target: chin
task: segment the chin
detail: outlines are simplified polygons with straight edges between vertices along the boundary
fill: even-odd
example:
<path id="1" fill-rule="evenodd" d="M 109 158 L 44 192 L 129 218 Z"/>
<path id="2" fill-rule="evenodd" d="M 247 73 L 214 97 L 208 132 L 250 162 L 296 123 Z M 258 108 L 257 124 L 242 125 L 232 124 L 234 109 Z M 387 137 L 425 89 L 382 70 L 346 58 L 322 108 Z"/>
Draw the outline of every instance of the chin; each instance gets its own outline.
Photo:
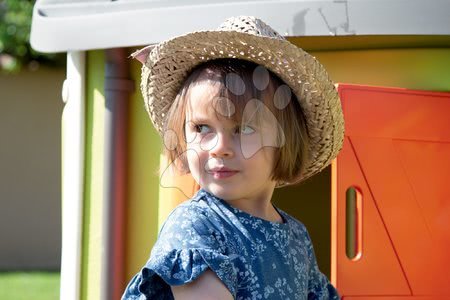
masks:
<path id="1" fill-rule="evenodd" d="M 236 189 L 237 188 L 228 187 L 224 186 L 220 186 L 212 184 L 211 186 L 211 184 L 204 187 L 204 189 L 205 189 L 217 197 L 222 199 L 225 200 L 231 200 L 236 199 L 238 195 L 235 193 Z"/>

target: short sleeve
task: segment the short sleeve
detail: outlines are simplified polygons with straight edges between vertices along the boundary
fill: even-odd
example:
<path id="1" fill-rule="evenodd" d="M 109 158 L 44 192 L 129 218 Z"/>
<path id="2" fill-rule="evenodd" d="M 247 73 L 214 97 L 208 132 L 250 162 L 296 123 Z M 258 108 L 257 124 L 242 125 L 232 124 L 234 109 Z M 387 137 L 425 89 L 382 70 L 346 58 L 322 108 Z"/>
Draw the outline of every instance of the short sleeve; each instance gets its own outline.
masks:
<path id="1" fill-rule="evenodd" d="M 149 260 L 139 273 L 131 280 L 126 289 L 122 299 L 174 299 L 169 285 L 182 285 L 193 281 L 209 268 L 216 274 L 225 285 L 233 296 L 236 296 L 237 280 L 237 272 L 232 260 L 226 253 L 224 240 L 221 234 L 217 229 L 217 225 L 214 220 L 206 211 L 200 208 L 187 205 L 181 205 L 172 212 L 164 224 L 159 234 L 158 239 L 151 252 Z"/>
<path id="2" fill-rule="evenodd" d="M 309 235 L 306 231 L 307 239 L 308 254 L 311 265 L 309 270 L 308 291 L 308 300 L 337 300 L 341 299 L 335 287 L 331 283 L 325 275 L 319 270 L 315 254 L 311 240 Z"/>

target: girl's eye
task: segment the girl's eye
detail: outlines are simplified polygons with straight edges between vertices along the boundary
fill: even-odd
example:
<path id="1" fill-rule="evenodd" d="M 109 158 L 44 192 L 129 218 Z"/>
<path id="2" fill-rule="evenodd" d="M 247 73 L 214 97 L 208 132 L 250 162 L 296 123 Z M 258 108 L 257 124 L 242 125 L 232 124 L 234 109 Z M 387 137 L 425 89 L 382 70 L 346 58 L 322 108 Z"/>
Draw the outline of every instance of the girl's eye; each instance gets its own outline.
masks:
<path id="1" fill-rule="evenodd" d="M 209 132 L 210 132 L 210 127 L 208 125 L 202 124 L 198 124 L 200 125 L 195 125 L 194 129 L 195 129 L 196 132 L 201 134 L 205 134 Z"/>
<path id="2" fill-rule="evenodd" d="M 243 134 L 250 134 L 256 131 L 250 126 L 246 125 L 242 126 L 240 129 L 240 133 Z"/>

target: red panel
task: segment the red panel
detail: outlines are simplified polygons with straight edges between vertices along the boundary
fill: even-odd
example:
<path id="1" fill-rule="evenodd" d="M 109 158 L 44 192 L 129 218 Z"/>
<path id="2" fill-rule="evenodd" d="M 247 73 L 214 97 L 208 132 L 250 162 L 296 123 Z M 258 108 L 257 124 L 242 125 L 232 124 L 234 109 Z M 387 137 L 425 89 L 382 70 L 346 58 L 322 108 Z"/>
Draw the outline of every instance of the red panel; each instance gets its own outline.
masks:
<path id="1" fill-rule="evenodd" d="M 439 245 L 444 245 L 446 250 L 450 250 L 450 226 L 449 222 L 450 210 L 450 203 L 449 199 L 450 189 L 450 143 L 428 143 L 413 141 L 393 141 L 399 153 L 399 157 L 409 181 L 415 199 L 421 209 L 426 225 L 430 229 L 431 238 L 436 241 Z M 421 157 L 434 159 L 421 160 L 417 158 Z M 446 257 L 450 257 L 450 252 Z"/>
<path id="2" fill-rule="evenodd" d="M 443 254 L 444 245 L 433 240 L 431 230 L 424 217 L 424 209 L 430 202 L 426 198 L 422 199 L 424 206 L 420 206 L 412 188 L 407 171 L 402 165 L 399 153 L 391 139 L 352 137 L 355 149 L 373 196 L 378 207 L 380 216 L 384 222 L 411 287 L 413 295 L 433 295 L 446 293 L 450 295 L 450 271 L 448 261 Z M 435 177 L 431 173 L 421 185 L 425 185 Z M 425 156 L 417 156 L 416 160 L 426 161 Z M 444 184 L 441 188 L 449 189 Z M 437 198 L 430 201 L 435 202 Z M 430 156 L 428 160 L 433 160 Z"/>
<path id="3" fill-rule="evenodd" d="M 338 160 L 338 195 L 343 195 L 343 201 L 338 204 L 337 211 L 338 218 L 337 223 L 338 234 L 337 245 L 337 289 L 344 295 L 410 295 L 411 293 L 384 225 L 373 199 L 351 145 L 350 141 L 346 138 Z M 358 188 L 362 195 L 363 230 L 362 255 L 359 260 L 353 261 L 347 258 L 345 250 L 345 226 L 346 218 L 345 197 L 346 189 L 352 186 Z"/>
<path id="4" fill-rule="evenodd" d="M 393 88 L 384 88 L 350 85 L 339 85 L 339 91 L 343 106 L 344 116 L 346 123 L 346 136 L 364 136 L 436 141 L 440 142 L 445 141 L 450 142 L 450 119 L 449 115 L 450 109 L 449 93 L 435 93 Z"/>
<path id="5" fill-rule="evenodd" d="M 360 295 L 368 296 L 372 299 L 450 299 L 450 140 L 450 93 L 436 93 L 401 89 L 340 85 L 338 89 L 342 100 L 346 125 L 346 139 L 343 150 L 335 162 L 336 172 L 336 229 L 335 233 L 336 255 L 335 273 L 338 290 L 348 299 L 365 299 L 360 297 L 347 297 Z M 361 260 L 351 261 L 345 256 L 345 190 L 351 186 L 356 186 L 362 193 L 363 238 Z M 383 282 L 389 281 L 388 288 Z"/>

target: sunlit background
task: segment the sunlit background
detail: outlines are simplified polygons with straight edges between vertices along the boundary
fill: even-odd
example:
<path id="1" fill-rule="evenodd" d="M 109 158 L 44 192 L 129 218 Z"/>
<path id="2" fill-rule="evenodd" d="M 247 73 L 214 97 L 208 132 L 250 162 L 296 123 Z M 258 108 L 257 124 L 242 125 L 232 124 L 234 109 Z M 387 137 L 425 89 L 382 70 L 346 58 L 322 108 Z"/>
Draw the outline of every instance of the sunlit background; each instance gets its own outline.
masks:
<path id="1" fill-rule="evenodd" d="M 29 44 L 30 28 L 34 1 L 20 0 L 0 0 L 0 299 L 59 299 L 59 274 L 61 254 L 61 183 L 61 165 L 60 158 L 61 130 L 60 121 L 63 104 L 60 97 L 62 84 L 65 77 L 65 54 L 44 54 L 34 51 Z"/>

